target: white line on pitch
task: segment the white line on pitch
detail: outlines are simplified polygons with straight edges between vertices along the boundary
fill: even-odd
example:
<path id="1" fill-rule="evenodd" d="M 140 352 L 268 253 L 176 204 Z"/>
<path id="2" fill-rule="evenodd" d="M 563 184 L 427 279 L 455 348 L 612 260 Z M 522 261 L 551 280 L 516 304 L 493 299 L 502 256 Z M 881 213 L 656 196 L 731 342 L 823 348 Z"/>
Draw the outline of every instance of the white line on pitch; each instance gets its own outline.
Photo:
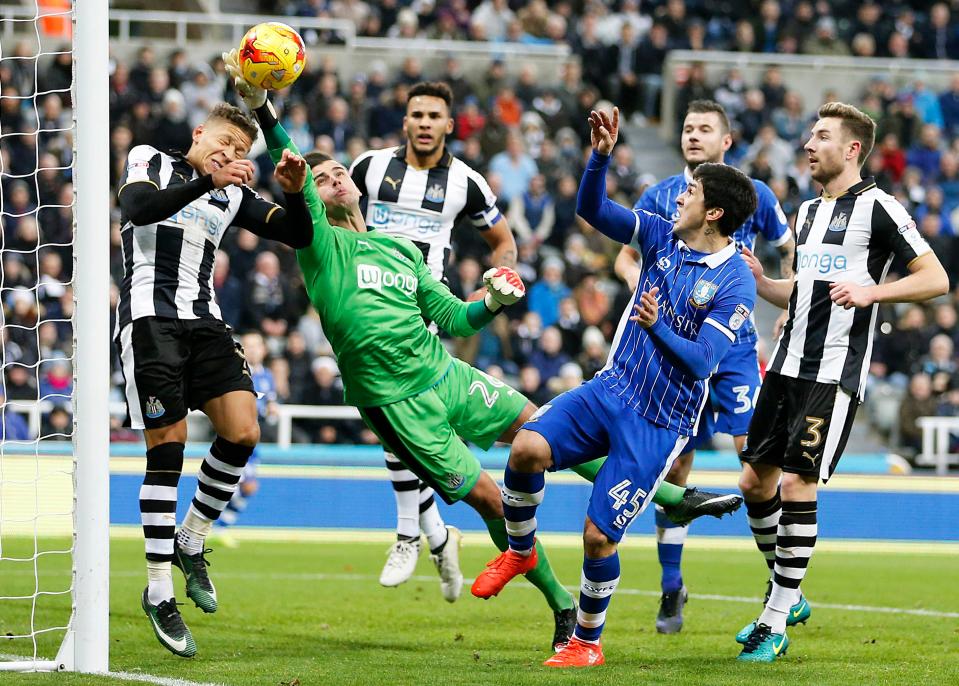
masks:
<path id="1" fill-rule="evenodd" d="M 217 578 L 237 578 L 247 580 L 254 579 L 320 581 L 370 581 L 378 577 L 372 575 L 352 574 L 307 573 L 279 574 L 275 573 L 265 574 L 230 572 L 217 573 Z M 892 607 L 814 602 L 815 608 L 871 613 L 895 614 L 944 618 L 959 618 L 959 612 L 954 612 L 916 608 L 902 608 Z M 691 593 L 690 597 L 696 599 L 762 605 L 761 597 L 754 597 Z M 616 589 L 616 594 L 652 597 L 661 597 L 661 591 L 624 588 L 620 587 Z M 437 580 L 436 576 L 414 575 L 409 579 L 421 582 L 432 582 Z M 142 572 L 117 571 L 112 576 L 141 576 Z M 580 589 L 575 586 L 566 586 L 567 590 L 575 593 Z M 529 584 L 520 584 L 518 588 L 535 588 Z M 463 584 L 470 585 L 473 580 L 466 578 Z"/>
<path id="2" fill-rule="evenodd" d="M 96 676 L 155 684 L 159 686 L 225 686 L 222 684 L 211 682 L 197 682 L 179 678 L 158 676 L 137 672 L 113 671 L 111 672 L 96 672 L 92 674 Z M 47 660 L 25 656 L 9 654 L 0 654 L 0 660 L 7 661 L 40 662 L 47 662 Z"/>
<path id="3" fill-rule="evenodd" d="M 97 673 L 100 675 L 112 678 L 123 679 L 148 683 L 155 684 L 159 686 L 225 686 L 221 684 L 212 682 L 196 682 L 178 678 L 168 677 L 162 677 L 146 674 L 122 671 L 123 672 L 117 672 Z"/>

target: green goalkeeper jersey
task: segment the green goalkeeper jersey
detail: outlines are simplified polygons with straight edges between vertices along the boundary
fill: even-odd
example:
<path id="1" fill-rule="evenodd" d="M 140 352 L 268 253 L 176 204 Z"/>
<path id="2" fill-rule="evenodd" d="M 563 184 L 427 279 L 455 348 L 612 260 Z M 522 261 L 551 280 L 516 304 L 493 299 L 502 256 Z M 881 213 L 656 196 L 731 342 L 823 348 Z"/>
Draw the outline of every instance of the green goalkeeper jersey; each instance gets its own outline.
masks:
<path id="1" fill-rule="evenodd" d="M 455 337 L 473 335 L 495 316 L 483 302 L 465 303 L 453 295 L 445 285 L 433 278 L 419 249 L 408 240 L 379 233 L 359 233 L 329 224 L 324 205 L 314 185 L 310 169 L 303 193 L 313 221 L 313 238 L 311 246 L 297 250 L 297 259 L 304 276 L 306 289 L 336 355 L 344 384 L 346 402 L 359 407 L 383 406 L 410 397 L 434 386 L 447 372 L 453 360 L 438 337 L 428 331 L 424 316 Z M 284 148 L 300 154 L 279 123 L 264 133 L 272 160 L 278 163 Z"/>

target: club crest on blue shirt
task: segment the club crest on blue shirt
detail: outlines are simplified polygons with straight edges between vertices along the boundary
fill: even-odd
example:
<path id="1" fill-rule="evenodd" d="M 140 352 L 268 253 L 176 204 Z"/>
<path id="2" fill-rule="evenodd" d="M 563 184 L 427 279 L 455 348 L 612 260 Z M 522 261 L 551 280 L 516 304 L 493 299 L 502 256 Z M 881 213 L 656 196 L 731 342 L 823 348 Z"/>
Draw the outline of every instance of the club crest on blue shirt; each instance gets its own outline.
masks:
<path id="1" fill-rule="evenodd" d="M 427 191 L 424 196 L 427 201 L 434 203 L 440 203 L 444 202 L 445 196 L 445 189 L 439 184 L 433 184 Z"/>
<path id="2" fill-rule="evenodd" d="M 663 271 L 668 271 L 671 265 L 669 258 L 664 256 L 657 261 L 657 266 Z"/>
<path id="3" fill-rule="evenodd" d="M 696 284 L 688 301 L 696 308 L 703 308 L 712 300 L 718 289 L 718 285 L 704 279 L 700 279 Z"/>

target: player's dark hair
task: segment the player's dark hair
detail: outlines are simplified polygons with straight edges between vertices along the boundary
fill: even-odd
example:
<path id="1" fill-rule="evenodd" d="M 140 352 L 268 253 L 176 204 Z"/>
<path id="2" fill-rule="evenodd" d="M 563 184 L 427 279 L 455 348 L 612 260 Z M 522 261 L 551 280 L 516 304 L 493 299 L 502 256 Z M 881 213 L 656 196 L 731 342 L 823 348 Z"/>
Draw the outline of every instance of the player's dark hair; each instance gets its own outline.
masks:
<path id="1" fill-rule="evenodd" d="M 720 121 L 723 135 L 730 133 L 730 122 L 727 114 L 723 106 L 717 102 L 712 100 L 701 99 L 690 102 L 687 108 L 686 114 L 716 113 Z"/>
<path id="2" fill-rule="evenodd" d="M 442 99 L 446 104 L 449 112 L 452 112 L 453 102 L 453 94 L 451 88 L 447 83 L 439 81 L 433 82 L 420 82 L 412 86 L 409 90 L 407 96 L 407 105 L 413 97 L 421 96 L 436 97 Z"/>
<path id="3" fill-rule="evenodd" d="M 258 136 L 258 127 L 253 117 L 238 107 L 225 103 L 220 103 L 212 109 L 207 118 L 207 121 L 217 119 L 226 121 L 236 126 L 250 138 L 251 143 L 256 141 Z"/>
<path id="4" fill-rule="evenodd" d="M 692 177 L 702 185 L 705 209 L 723 208 L 723 213 L 718 222 L 718 229 L 723 236 L 730 236 L 756 211 L 758 200 L 753 182 L 742 172 L 731 166 L 719 163 L 705 163 L 696 167 Z"/>
<path id="5" fill-rule="evenodd" d="M 318 151 L 312 151 L 303 156 L 306 163 L 310 169 L 327 161 L 334 159 L 328 154 Z"/>
<path id="6" fill-rule="evenodd" d="M 857 163 L 861 167 L 874 147 L 875 139 L 876 123 L 870 116 L 852 105 L 839 102 L 830 102 L 821 106 L 818 113 L 819 118 L 837 118 L 841 120 L 841 128 L 848 140 L 860 141 L 861 147 Z"/>

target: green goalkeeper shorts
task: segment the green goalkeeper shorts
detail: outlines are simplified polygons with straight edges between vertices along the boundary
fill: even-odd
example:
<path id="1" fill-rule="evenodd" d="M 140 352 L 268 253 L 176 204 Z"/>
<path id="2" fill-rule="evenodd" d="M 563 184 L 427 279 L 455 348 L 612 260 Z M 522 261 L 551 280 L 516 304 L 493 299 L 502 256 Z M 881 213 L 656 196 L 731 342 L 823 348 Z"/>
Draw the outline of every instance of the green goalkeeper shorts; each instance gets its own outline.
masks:
<path id="1" fill-rule="evenodd" d="M 378 436 L 383 445 L 423 481 L 432 487 L 448 505 L 461 499 L 472 490 L 482 471 L 480 462 L 463 441 L 469 441 L 487 450 L 517 419 L 528 401 L 523 395 L 496 379 L 459 360 L 454 360 L 444 377 L 431 388 L 413 397 L 384 406 L 359 408 L 366 425 Z"/>

